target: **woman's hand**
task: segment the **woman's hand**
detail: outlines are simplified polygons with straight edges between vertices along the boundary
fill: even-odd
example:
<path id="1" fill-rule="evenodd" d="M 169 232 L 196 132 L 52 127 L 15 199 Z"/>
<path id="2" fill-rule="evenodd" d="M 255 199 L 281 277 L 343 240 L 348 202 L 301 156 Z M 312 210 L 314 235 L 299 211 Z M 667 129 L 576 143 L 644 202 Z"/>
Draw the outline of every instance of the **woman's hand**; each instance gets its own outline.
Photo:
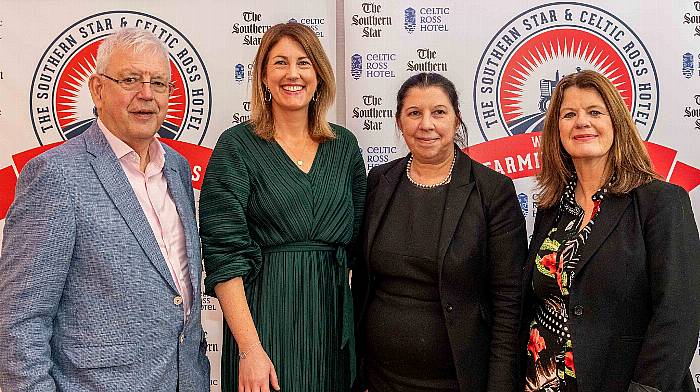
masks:
<path id="1" fill-rule="evenodd" d="M 214 289 L 218 298 L 224 317 L 236 340 L 237 344 L 246 351 L 241 351 L 239 366 L 239 373 L 238 392 L 270 392 L 270 385 L 276 390 L 280 390 L 278 379 L 273 364 L 262 346 L 247 303 L 242 278 L 237 277 L 227 281 L 217 284 Z"/>
<path id="2" fill-rule="evenodd" d="M 274 390 L 279 391 L 280 389 L 278 380 L 274 366 L 268 355 L 261 346 L 258 344 L 246 352 L 245 358 L 241 358 L 239 362 L 239 371 L 238 392 L 270 392 L 270 384 Z"/>

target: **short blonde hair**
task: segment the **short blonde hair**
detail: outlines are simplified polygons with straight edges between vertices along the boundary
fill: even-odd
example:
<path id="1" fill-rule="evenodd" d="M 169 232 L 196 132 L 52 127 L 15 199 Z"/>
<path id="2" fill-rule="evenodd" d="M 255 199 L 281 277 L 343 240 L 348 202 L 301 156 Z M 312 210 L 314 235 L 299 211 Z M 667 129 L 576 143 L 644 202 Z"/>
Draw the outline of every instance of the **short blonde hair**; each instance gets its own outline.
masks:
<path id="1" fill-rule="evenodd" d="M 607 160 L 606 168 L 615 178 L 608 191 L 614 194 L 623 194 L 658 177 L 655 173 L 649 156 L 628 109 L 618 91 L 608 78 L 594 71 L 585 70 L 565 76 L 559 81 L 553 93 L 545 119 L 541 137 L 541 148 L 540 157 L 542 164 L 542 169 L 537 178 L 539 194 L 538 205 L 543 208 L 553 207 L 559 201 L 567 183 L 575 171 L 572 159 L 561 144 L 559 129 L 559 116 L 565 90 L 572 86 L 597 91 L 601 96 L 609 113 L 613 128 L 613 140 Z"/>
<path id="2" fill-rule="evenodd" d="M 275 25 L 268 29 L 263 36 L 255 58 L 252 80 L 251 115 L 251 123 L 257 135 L 266 140 L 273 140 L 275 124 L 270 102 L 264 99 L 265 94 L 263 81 L 270 50 L 285 36 L 299 43 L 302 47 L 311 61 L 317 76 L 318 82 L 315 93 L 315 100 L 310 103 L 308 116 L 310 136 L 316 140 L 321 141 L 335 138 L 335 134 L 331 128 L 326 118 L 327 113 L 333 103 L 336 91 L 335 78 L 330 62 L 321 44 L 316 35 L 308 26 L 295 22 L 288 22 Z"/>

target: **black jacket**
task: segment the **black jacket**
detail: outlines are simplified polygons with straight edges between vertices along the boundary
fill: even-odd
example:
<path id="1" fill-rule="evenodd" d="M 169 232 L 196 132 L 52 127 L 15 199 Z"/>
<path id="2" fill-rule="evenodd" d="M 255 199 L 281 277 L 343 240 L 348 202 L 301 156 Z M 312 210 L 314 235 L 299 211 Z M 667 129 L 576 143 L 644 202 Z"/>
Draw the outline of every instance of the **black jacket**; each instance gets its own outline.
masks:
<path id="1" fill-rule="evenodd" d="M 617 196 L 607 195 L 590 236 L 583 249 L 569 292 L 570 327 L 578 388 L 579 392 L 619 392 L 630 391 L 695 392 L 689 367 L 697 343 L 700 320 L 700 298 L 697 291 L 700 278 L 700 242 L 688 194 L 681 187 L 655 180 L 625 195 Z M 534 260 L 538 249 L 555 223 L 557 207 L 538 210 L 527 263 L 523 277 L 524 320 L 522 324 L 520 350 L 522 362 L 527 354 L 528 326 L 534 314 L 532 280 Z"/>
<path id="2" fill-rule="evenodd" d="M 520 312 L 521 272 L 526 256 L 526 232 L 524 219 L 510 179 L 474 161 L 460 151 L 457 156 L 451 181 L 448 185 L 442 231 L 434 239 L 439 242 L 439 292 L 459 384 L 462 391 L 482 391 L 505 392 L 514 391 L 518 382 L 516 370 L 517 332 Z M 358 264 L 353 272 L 352 288 L 354 293 L 358 339 L 359 379 L 361 384 L 364 347 L 363 318 L 373 287 L 373 275 L 369 265 L 369 255 L 375 236 L 398 184 L 404 174 L 408 156 L 374 168 L 369 174 L 365 221 L 362 237 L 364 261 Z"/>

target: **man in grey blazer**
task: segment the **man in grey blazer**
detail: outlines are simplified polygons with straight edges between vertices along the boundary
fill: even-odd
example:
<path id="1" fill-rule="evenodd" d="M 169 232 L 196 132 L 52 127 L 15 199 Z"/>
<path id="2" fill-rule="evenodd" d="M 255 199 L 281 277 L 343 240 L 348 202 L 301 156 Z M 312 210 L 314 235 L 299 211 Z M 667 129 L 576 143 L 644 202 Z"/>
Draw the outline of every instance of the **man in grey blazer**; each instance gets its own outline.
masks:
<path id="1" fill-rule="evenodd" d="M 27 391 L 184 391 L 209 391 L 209 367 L 200 316 L 201 256 L 189 166 L 184 158 L 154 137 L 165 119 L 171 87 L 167 49 L 154 35 L 142 29 L 126 28 L 106 38 L 97 53 L 96 72 L 89 80 L 89 87 L 99 118 L 82 134 L 28 162 L 19 177 L 15 200 L 6 219 L 0 266 L 0 387 L 4 392 Z"/>

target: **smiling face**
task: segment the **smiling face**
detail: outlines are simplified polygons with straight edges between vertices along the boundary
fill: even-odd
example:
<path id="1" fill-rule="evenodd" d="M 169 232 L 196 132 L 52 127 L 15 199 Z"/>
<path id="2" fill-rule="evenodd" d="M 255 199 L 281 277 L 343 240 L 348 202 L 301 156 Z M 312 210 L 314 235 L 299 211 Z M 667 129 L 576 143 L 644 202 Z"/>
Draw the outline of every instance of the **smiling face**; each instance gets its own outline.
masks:
<path id="1" fill-rule="evenodd" d="M 447 94 L 439 87 L 432 86 L 427 88 L 416 87 L 410 88 L 405 97 L 397 122 L 407 144 L 416 161 L 423 163 L 438 164 L 452 159 L 454 138 L 459 122 L 458 118 Z"/>
<path id="2" fill-rule="evenodd" d="M 100 119 L 109 131 L 136 151 L 143 146 L 147 146 L 164 121 L 168 107 L 169 92 L 155 93 L 147 82 L 137 91 L 126 91 L 119 84 L 95 73 L 90 79 L 89 84 L 92 97 Z M 157 52 L 147 50 L 137 53 L 132 49 L 117 47 L 111 55 L 104 74 L 118 80 L 130 77 L 135 77 L 145 81 L 161 80 L 167 83 L 170 79 L 170 70 L 168 60 Z"/>
<path id="3" fill-rule="evenodd" d="M 614 134 L 611 118 L 608 110 L 600 94 L 595 89 L 583 89 L 573 86 L 564 91 L 558 122 L 560 139 L 563 147 L 572 158 L 575 165 L 595 163 L 605 165 L 613 142 Z"/>
<path id="4" fill-rule="evenodd" d="M 317 86 L 317 76 L 312 63 L 304 49 L 297 41 L 285 36 L 280 39 L 269 51 L 263 82 L 269 89 L 272 96 L 272 105 L 273 113 L 297 111 L 302 110 L 306 112 Z"/>

